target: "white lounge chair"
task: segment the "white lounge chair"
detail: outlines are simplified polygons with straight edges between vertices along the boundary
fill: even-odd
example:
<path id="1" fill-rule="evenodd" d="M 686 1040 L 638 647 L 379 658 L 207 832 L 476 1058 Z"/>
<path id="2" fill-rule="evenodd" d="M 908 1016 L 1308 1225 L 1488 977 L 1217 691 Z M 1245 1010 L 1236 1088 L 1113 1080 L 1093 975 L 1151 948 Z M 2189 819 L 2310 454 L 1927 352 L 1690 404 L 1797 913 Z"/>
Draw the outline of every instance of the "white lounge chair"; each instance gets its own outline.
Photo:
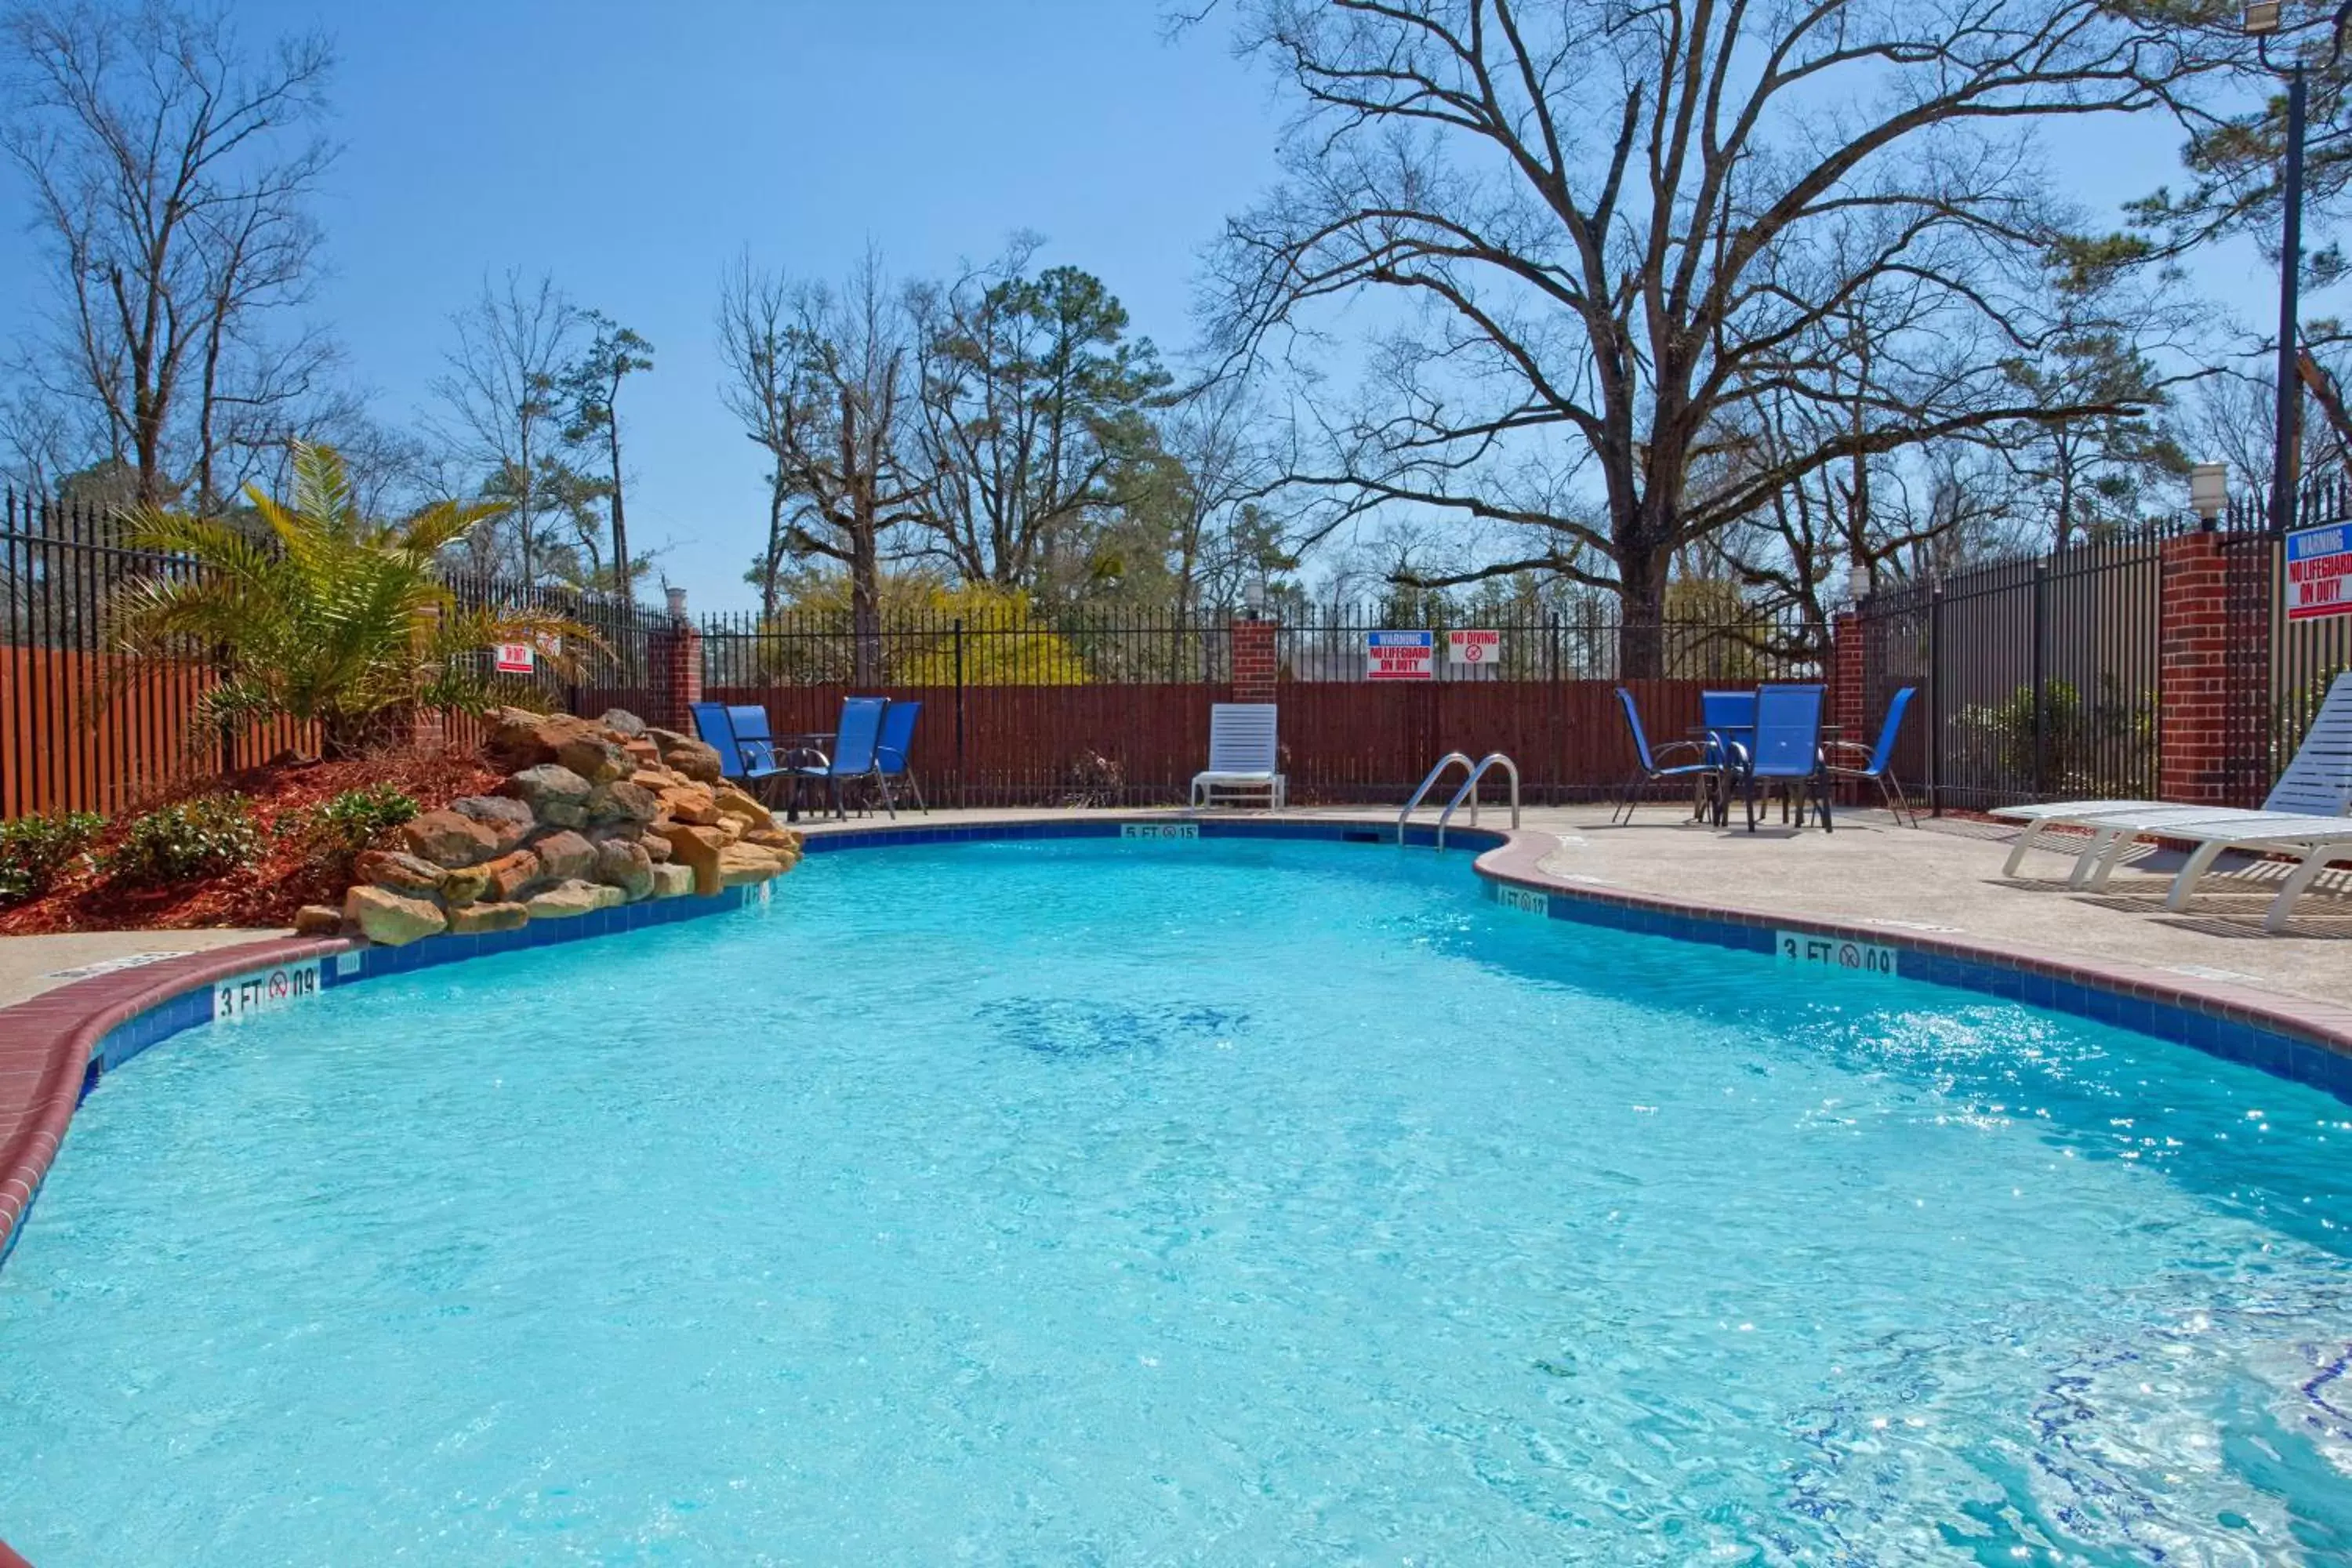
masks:
<path id="1" fill-rule="evenodd" d="M 1990 816 L 2026 824 L 2003 868 L 2003 876 L 2014 876 L 2027 850 L 2041 845 L 2042 835 L 2053 826 L 2084 828 L 2092 836 L 2080 851 L 2070 886 L 2103 886 L 2130 844 L 2140 836 L 2154 834 L 2189 837 L 2176 828 L 2195 825 L 2211 833 L 2231 820 L 2252 830 L 2294 825 L 2314 817 L 2342 817 L 2352 809 L 2352 671 L 2336 677 L 2297 752 L 2258 812 L 2150 801 L 2095 800 L 1996 808 Z"/>
<path id="2" fill-rule="evenodd" d="M 1213 804 L 1216 793 L 1265 793 L 1274 810 L 1286 804 L 1286 778 L 1279 770 L 1276 704 L 1216 704 L 1212 707 L 1209 768 L 1192 777 L 1190 802 L 1195 807 Z"/>
<path id="3" fill-rule="evenodd" d="M 2186 910 L 2197 883 L 2223 852 L 2232 849 L 2299 856 L 2298 862 L 2272 901 L 2264 921 L 2264 930 L 2274 932 L 2284 930 L 2296 902 L 2320 873 L 2337 861 L 2352 861 L 2352 820 L 2342 816 L 2296 816 L 2276 814 L 2255 814 L 2168 825 L 2162 830 L 2167 837 L 2190 841 L 2197 846 L 2176 877 L 2164 903 L 2168 911 Z"/>

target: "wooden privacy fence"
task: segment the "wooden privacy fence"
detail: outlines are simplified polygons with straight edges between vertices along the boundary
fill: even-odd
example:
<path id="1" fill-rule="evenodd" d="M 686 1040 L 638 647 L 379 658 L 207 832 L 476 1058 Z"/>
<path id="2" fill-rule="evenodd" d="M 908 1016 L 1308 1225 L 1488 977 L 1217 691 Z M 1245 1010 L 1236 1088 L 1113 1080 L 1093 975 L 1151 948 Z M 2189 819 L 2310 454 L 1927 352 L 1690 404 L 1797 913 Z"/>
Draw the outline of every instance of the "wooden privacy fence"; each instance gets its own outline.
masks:
<path id="1" fill-rule="evenodd" d="M 198 703 L 215 678 L 200 663 L 154 660 L 133 663 L 122 656 L 63 647 L 0 647 L 0 725 L 7 731 L 0 749 L 0 820 L 68 811 L 120 812 L 184 781 L 252 766 L 288 749 L 316 750 L 316 728 L 284 721 L 248 726 L 230 734 L 194 728 Z"/>
<path id="2" fill-rule="evenodd" d="M 1595 800 L 1609 795 L 1633 772 L 1634 755 L 1611 680 L 1409 683 L 1283 681 L 1278 686 L 1279 730 L 1293 802 L 1401 804 L 1438 757 L 1447 751 L 1506 752 L 1519 767 L 1526 803 Z M 1191 777 L 1206 765 L 1210 707 L 1227 694 L 1216 686 L 1188 684 L 861 687 L 859 693 L 924 703 L 909 760 L 932 804 L 973 805 L 1173 805 L 1184 801 Z M 777 735 L 832 732 L 850 686 L 706 686 L 705 700 L 762 706 Z M 1701 680 L 1630 680 L 1654 746 L 1679 737 L 1698 720 Z M 1485 792 L 1490 802 L 1506 787 L 1498 778 Z"/>
<path id="3" fill-rule="evenodd" d="M 216 677 L 198 661 L 134 660 L 114 654 L 61 647 L 0 647 L 0 820 L 74 811 L 118 815 L 183 786 L 255 767 L 289 752 L 315 756 L 320 744 L 318 725 L 286 720 L 247 725 L 229 733 L 196 725 L 199 702 Z M 614 706 L 643 710 L 652 693 L 645 687 L 581 686 L 553 693 L 592 716 Z M 460 712 L 439 716 L 447 742 L 460 745 L 478 744 L 483 731 L 479 721 Z"/>

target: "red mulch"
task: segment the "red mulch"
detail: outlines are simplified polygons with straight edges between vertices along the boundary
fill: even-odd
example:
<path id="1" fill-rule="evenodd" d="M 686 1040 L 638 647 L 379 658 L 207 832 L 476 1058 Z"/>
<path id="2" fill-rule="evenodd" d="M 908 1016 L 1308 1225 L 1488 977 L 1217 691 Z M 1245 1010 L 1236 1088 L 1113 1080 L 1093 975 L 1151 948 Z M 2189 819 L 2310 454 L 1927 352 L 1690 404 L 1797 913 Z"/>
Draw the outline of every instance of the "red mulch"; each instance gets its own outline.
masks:
<path id="1" fill-rule="evenodd" d="M 270 831 L 283 819 L 290 826 L 306 813 L 346 790 L 391 784 L 431 811 L 464 795 L 488 792 L 501 778 L 473 752 L 454 749 L 436 752 L 389 752 L 339 763 L 282 761 L 179 792 L 177 798 L 229 791 L 249 796 L 265 839 L 261 860 L 215 878 L 168 888 L 128 889 L 111 886 L 88 868 L 68 874 L 47 895 L 0 911 L 0 936 L 97 930 L 286 926 L 305 902 L 340 903 L 344 881 L 336 866 L 291 831 L 282 837 Z M 112 820 L 101 840 L 100 855 L 119 839 L 134 812 Z"/>

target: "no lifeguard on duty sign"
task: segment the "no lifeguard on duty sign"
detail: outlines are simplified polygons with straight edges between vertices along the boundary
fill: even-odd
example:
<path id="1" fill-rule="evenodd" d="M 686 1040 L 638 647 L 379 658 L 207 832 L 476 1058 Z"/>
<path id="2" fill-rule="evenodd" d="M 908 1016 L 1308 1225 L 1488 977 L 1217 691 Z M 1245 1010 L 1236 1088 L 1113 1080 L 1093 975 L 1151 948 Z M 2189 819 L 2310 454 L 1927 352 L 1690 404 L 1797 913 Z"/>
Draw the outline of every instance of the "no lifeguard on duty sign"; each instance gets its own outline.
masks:
<path id="1" fill-rule="evenodd" d="M 2288 620 L 2305 620 L 2352 613 L 2352 589 L 2347 589 L 2347 581 L 2352 581 L 2352 524 L 2336 523 L 2289 532 L 2286 536 L 2284 598 Z"/>

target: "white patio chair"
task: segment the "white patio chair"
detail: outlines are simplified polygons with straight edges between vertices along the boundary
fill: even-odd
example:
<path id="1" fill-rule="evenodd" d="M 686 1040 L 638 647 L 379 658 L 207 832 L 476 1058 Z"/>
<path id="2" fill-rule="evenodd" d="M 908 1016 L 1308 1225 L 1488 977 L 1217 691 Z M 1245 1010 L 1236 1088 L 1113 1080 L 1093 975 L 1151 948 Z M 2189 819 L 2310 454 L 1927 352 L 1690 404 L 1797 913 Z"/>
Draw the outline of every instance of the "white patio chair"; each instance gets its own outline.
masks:
<path id="1" fill-rule="evenodd" d="M 1279 771 L 1276 704 L 1216 704 L 1212 707 L 1209 767 L 1192 779 L 1191 805 L 1197 807 L 1213 804 L 1216 793 L 1243 794 L 1265 791 L 1274 810 L 1286 805 L 1286 779 Z"/>
<path id="2" fill-rule="evenodd" d="M 2094 800 L 1995 808 L 1990 816 L 2026 824 L 2001 872 L 2013 878 L 2027 850 L 2037 847 L 2047 828 L 2062 826 L 2087 829 L 2092 838 L 2080 851 L 2069 886 L 2103 886 L 2134 839 L 2150 834 L 2187 837 L 2174 829 L 2193 824 L 2213 833 L 2232 820 L 2249 831 L 2295 825 L 2314 817 L 2342 817 L 2352 809 L 2352 670 L 2333 681 L 2298 751 L 2258 812 L 2150 801 Z"/>

